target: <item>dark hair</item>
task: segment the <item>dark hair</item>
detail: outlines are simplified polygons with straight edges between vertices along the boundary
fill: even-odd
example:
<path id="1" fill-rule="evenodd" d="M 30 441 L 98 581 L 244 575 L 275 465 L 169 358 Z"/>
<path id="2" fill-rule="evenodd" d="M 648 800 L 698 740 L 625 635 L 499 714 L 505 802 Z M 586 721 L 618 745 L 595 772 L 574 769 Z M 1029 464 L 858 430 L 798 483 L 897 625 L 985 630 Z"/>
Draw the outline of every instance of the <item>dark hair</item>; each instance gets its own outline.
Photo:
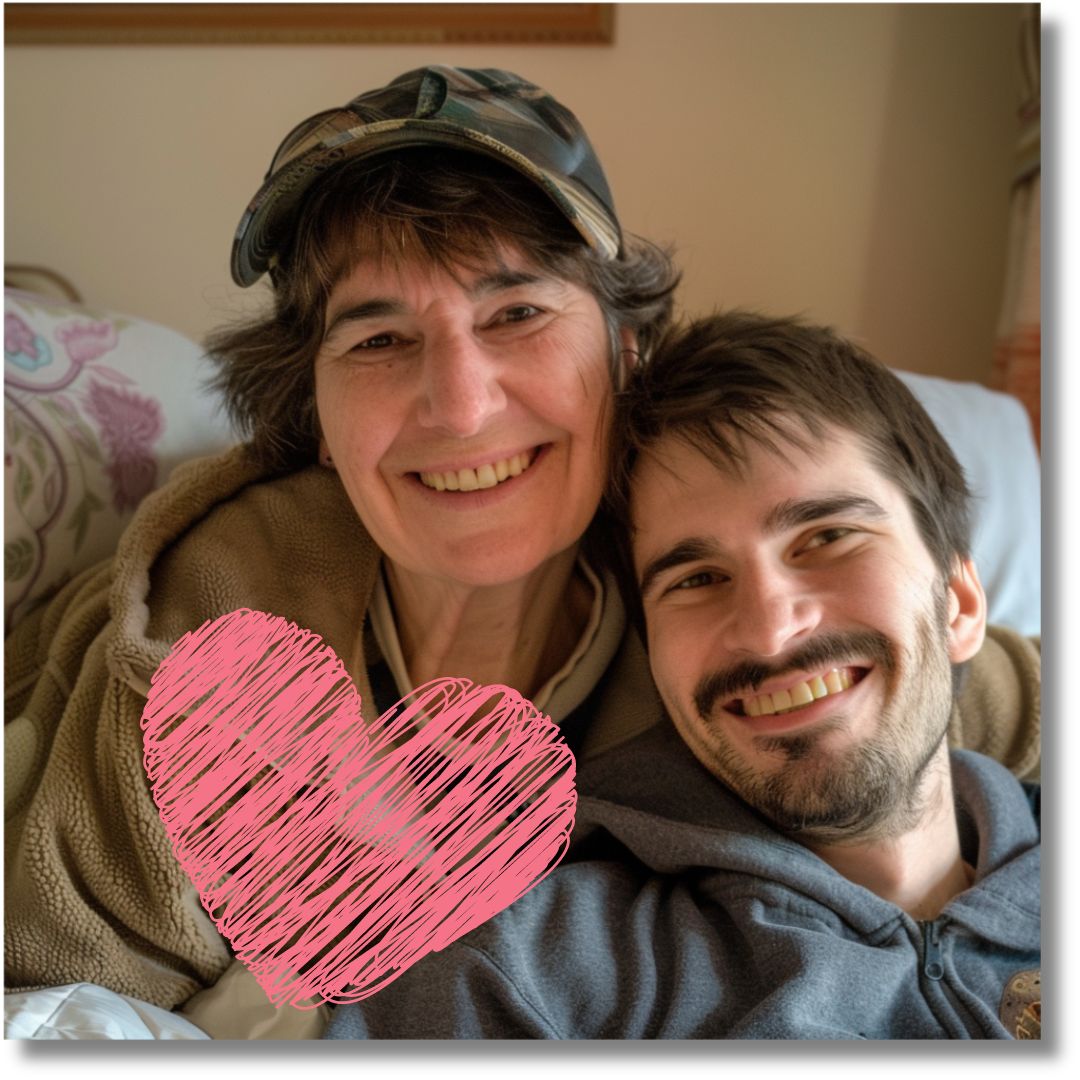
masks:
<path id="1" fill-rule="evenodd" d="M 604 502 L 603 522 L 590 541 L 594 556 L 600 544 L 608 551 L 630 609 L 641 626 L 629 548 L 631 479 L 636 458 L 666 435 L 675 435 L 724 468 L 740 468 L 748 441 L 780 452 L 782 443 L 810 451 L 831 424 L 859 435 L 881 473 L 898 486 L 909 502 L 917 528 L 936 566 L 948 579 L 955 557 L 967 558 L 970 550 L 970 495 L 962 469 L 949 446 L 915 396 L 887 367 L 830 329 L 794 320 L 731 310 L 671 330 L 616 398 L 611 474 Z"/>
<path id="2" fill-rule="evenodd" d="M 636 331 L 641 353 L 647 356 L 670 321 L 674 290 L 680 280 L 668 253 L 639 238 L 628 237 L 618 258 L 607 261 L 593 251 L 540 189 L 515 169 L 478 154 L 427 148 L 405 150 L 343 164 L 327 174 L 306 197 L 293 240 L 271 272 L 274 289 L 273 310 L 267 315 L 220 329 L 208 337 L 205 348 L 219 369 L 213 383 L 224 395 L 229 413 L 258 459 L 271 468 L 286 470 L 315 461 L 319 433 L 314 394 L 314 363 L 323 335 L 326 304 L 333 286 L 365 255 L 385 260 L 416 256 L 453 272 L 456 267 L 487 266 L 500 245 L 515 245 L 529 260 L 590 291 L 600 304 L 611 339 L 614 373 L 621 349 L 618 331 L 625 327 Z"/>

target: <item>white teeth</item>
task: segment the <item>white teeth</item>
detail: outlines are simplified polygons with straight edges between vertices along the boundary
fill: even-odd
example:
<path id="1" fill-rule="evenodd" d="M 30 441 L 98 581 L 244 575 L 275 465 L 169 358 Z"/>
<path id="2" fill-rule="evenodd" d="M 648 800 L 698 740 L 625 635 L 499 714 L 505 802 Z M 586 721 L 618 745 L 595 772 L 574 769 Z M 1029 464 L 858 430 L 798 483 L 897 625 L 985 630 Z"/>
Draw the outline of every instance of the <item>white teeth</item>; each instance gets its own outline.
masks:
<path id="1" fill-rule="evenodd" d="M 773 711 L 777 712 L 788 709 L 792 706 L 792 698 L 790 692 L 786 690 L 775 691 L 771 696 Z"/>
<path id="2" fill-rule="evenodd" d="M 824 676 L 824 680 L 826 688 L 829 694 L 839 693 L 844 688 L 841 674 L 839 670 L 833 669 Z"/>
<path id="3" fill-rule="evenodd" d="M 853 684 L 848 669 L 832 669 L 823 676 L 815 676 L 807 681 L 798 683 L 788 688 L 768 694 L 757 695 L 743 700 L 743 707 L 747 716 L 773 715 L 802 707 L 817 699 L 846 690 Z"/>
<path id="4" fill-rule="evenodd" d="M 532 461 L 532 454 L 527 451 L 512 457 L 482 465 L 475 469 L 468 468 L 446 473 L 424 472 L 419 473 L 421 483 L 437 491 L 461 491 L 466 492 L 487 489 L 493 487 L 509 478 L 518 476 L 528 468 Z"/>
<path id="5" fill-rule="evenodd" d="M 799 706 L 808 704 L 814 700 L 814 696 L 811 689 L 807 683 L 800 683 L 790 689 L 790 696 L 792 705 Z"/>

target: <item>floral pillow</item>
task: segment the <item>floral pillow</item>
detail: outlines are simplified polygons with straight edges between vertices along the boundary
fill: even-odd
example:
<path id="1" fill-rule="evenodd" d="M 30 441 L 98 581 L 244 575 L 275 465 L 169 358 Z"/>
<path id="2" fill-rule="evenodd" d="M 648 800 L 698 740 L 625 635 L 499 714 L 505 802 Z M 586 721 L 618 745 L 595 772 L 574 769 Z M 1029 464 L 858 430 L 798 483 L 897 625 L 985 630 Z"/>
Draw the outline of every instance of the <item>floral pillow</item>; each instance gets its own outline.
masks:
<path id="1" fill-rule="evenodd" d="M 174 465 L 189 458 L 219 451 L 235 441 L 216 399 L 203 385 L 210 371 L 197 345 L 176 332 L 152 323 L 11 289 L 5 289 L 5 628 L 9 630 L 23 613 L 78 572 L 110 554 L 139 501 L 167 478 Z"/>

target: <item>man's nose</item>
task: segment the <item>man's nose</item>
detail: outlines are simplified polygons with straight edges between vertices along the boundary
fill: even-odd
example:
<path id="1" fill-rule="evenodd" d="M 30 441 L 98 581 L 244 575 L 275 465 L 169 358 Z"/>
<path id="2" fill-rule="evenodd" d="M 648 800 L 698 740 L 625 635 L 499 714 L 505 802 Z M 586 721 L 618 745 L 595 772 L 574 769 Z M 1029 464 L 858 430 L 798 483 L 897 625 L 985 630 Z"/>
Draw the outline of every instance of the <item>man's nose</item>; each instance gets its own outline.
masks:
<path id="1" fill-rule="evenodd" d="M 497 359 L 466 330 L 455 329 L 441 333 L 425 343 L 423 362 L 423 388 L 418 417 L 422 426 L 439 430 L 454 437 L 465 438 L 479 433 L 491 417 L 505 408 L 506 398 L 500 383 Z"/>
<path id="2" fill-rule="evenodd" d="M 802 637 L 813 631 L 821 622 L 821 604 L 799 579 L 797 572 L 785 568 L 755 567 L 740 573 L 732 599 L 733 603 L 725 628 L 725 647 L 729 652 L 764 657 L 780 655 L 791 648 Z"/>

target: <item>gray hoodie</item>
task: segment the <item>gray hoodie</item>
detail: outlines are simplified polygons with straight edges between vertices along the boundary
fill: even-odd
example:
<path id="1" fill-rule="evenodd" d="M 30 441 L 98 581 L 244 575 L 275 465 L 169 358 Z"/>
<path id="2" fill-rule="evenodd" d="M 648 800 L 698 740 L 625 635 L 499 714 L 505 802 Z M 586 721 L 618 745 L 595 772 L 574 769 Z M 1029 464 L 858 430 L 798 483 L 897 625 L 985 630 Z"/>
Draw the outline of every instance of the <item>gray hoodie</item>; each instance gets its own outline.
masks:
<path id="1" fill-rule="evenodd" d="M 667 721 L 581 768 L 575 841 L 565 862 L 526 897 L 446 949 L 423 959 L 393 983 L 359 1005 L 338 1007 L 326 1038 L 745 1038 L 772 1039 L 1005 1038 L 1038 1034 L 1040 948 L 1040 825 L 1038 792 L 986 757 L 961 750 L 951 756 L 963 855 L 977 869 L 973 886 L 953 899 L 934 922 L 919 923 L 895 905 L 843 877 L 807 849 L 780 834 L 699 765 Z"/>

